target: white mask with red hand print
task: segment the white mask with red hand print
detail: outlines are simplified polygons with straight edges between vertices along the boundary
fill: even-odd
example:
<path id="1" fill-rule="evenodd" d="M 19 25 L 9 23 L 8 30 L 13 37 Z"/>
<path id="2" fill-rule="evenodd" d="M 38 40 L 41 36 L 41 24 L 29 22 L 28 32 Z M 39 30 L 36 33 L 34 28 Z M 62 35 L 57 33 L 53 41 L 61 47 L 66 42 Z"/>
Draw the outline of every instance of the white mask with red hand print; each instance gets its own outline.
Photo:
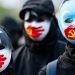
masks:
<path id="1" fill-rule="evenodd" d="M 8 36 L 4 30 L 0 28 L 0 72 L 4 71 L 8 66 L 10 62 L 11 58 L 12 50 L 12 46 Z"/>
<path id="2" fill-rule="evenodd" d="M 48 33 L 50 29 L 51 24 L 50 26 L 51 23 L 49 19 L 39 16 L 38 18 L 38 16 L 35 12 L 31 11 L 33 12 L 26 12 L 25 17 L 24 21 L 25 20 L 24 24 L 25 30 L 29 37 L 34 40 L 39 41 L 44 39 Z"/>
<path id="3" fill-rule="evenodd" d="M 59 27 L 63 35 L 70 43 L 75 44 L 75 0 L 69 0 L 65 2 L 61 8 L 59 14 L 58 19 Z"/>

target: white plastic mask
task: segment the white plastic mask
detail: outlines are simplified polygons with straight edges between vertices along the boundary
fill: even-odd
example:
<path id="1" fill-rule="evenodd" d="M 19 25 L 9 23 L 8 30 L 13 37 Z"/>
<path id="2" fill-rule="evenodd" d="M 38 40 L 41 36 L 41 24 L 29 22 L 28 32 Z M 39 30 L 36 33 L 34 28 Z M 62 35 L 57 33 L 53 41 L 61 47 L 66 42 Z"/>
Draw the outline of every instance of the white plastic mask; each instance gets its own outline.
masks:
<path id="1" fill-rule="evenodd" d="M 31 39 L 38 41 L 43 40 L 46 36 L 48 33 L 50 29 L 51 23 L 49 19 L 44 19 L 44 18 L 40 16 L 38 18 L 38 16 L 35 12 L 29 13 L 31 12 L 26 12 L 25 16 L 25 20 L 24 24 L 25 30 Z M 41 17 L 41 18 L 40 19 L 40 17 Z"/>
<path id="2" fill-rule="evenodd" d="M 63 35 L 70 43 L 75 44 L 75 7 L 74 9 L 75 5 L 75 0 L 68 0 L 70 1 L 66 1 L 63 5 L 59 13 L 58 19 L 59 27 Z"/>
<path id="3" fill-rule="evenodd" d="M 12 50 L 12 46 L 7 34 L 6 33 L 3 29 L 0 28 L 0 72 L 4 71 L 8 66 L 10 62 L 11 58 Z"/>

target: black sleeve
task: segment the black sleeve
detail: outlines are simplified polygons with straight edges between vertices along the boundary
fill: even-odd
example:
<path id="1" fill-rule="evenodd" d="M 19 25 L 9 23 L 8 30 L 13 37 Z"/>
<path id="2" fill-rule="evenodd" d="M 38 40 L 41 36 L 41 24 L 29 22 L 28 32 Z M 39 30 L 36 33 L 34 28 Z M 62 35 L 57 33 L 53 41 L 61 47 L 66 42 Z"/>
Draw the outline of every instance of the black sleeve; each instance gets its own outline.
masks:
<path id="1" fill-rule="evenodd" d="M 44 66 L 40 71 L 38 74 L 39 75 L 46 75 L 46 66 Z"/>

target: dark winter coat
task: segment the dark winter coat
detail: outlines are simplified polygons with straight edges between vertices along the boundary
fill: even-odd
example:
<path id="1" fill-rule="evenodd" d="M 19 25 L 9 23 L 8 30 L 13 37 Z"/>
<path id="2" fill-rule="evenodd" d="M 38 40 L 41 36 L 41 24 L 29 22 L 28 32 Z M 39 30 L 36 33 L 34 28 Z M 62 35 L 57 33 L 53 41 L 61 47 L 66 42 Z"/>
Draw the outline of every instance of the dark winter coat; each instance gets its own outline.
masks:
<path id="1" fill-rule="evenodd" d="M 56 70 L 56 75 L 75 75 L 75 45 L 68 43 L 66 47 L 66 50 L 65 51 L 58 59 Z M 47 75 L 46 70 L 47 70 L 47 66 L 44 66 L 40 71 L 38 75 Z"/>

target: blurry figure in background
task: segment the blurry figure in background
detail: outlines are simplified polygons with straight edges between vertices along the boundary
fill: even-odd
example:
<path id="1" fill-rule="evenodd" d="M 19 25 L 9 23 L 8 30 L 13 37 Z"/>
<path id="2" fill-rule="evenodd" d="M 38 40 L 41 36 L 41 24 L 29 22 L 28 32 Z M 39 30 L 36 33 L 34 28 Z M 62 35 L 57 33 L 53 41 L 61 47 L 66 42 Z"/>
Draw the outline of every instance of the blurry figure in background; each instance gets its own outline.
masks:
<path id="1" fill-rule="evenodd" d="M 56 49 L 57 41 L 57 21 L 54 15 L 55 10 L 54 7 L 54 6 L 51 0 L 30 0 L 26 2 L 23 7 L 21 11 L 20 12 L 20 17 L 23 21 L 24 23 L 25 33 L 24 33 L 26 41 L 26 45 L 21 49 L 17 50 L 14 52 L 14 57 L 16 54 L 15 61 L 15 67 L 16 75 L 37 75 L 41 67 L 45 65 L 49 62 L 53 60 L 54 60 L 54 54 Z M 58 53 L 59 52 L 56 52 L 58 56 L 59 56 Z"/>
<path id="2" fill-rule="evenodd" d="M 15 21 L 16 20 L 8 16 L 6 18 L 5 16 L 1 22 L 1 26 L 2 24 L 10 34 L 12 41 L 11 39 L 13 46 L 14 50 L 18 49 L 19 47 L 25 43 L 25 41 L 23 35 L 23 25 L 22 25 L 19 23 Z M 22 40 L 23 40 L 23 41 L 22 42 Z"/>
<path id="3" fill-rule="evenodd" d="M 14 75 L 13 62 L 12 56 L 12 52 L 13 48 L 12 45 L 8 32 L 6 31 L 4 27 L 0 26 L 0 75 Z"/>
<path id="4" fill-rule="evenodd" d="M 65 52 L 56 60 L 50 63 L 42 69 L 39 73 L 39 75 L 75 75 L 75 7 L 74 9 L 75 5 L 75 0 L 66 0 L 62 6 L 59 12 L 58 21 L 60 30 L 61 30 L 63 36 L 66 38 L 67 42 L 65 49 Z"/>

